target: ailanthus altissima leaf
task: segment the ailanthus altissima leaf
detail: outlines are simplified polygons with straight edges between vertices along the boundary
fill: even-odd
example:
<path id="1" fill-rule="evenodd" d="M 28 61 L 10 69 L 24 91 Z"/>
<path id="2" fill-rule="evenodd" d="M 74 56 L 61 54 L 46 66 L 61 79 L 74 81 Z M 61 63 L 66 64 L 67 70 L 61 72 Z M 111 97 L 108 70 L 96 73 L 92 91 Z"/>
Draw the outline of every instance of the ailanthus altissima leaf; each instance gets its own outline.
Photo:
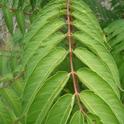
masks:
<path id="1" fill-rule="evenodd" d="M 84 2 L 78 1 L 71 1 L 69 5 L 69 0 L 66 1 L 62 0 L 56 0 L 48 3 L 38 15 L 38 16 L 34 21 L 28 33 L 24 37 L 23 43 L 25 44 L 24 49 L 24 53 L 22 57 L 22 62 L 23 66 L 26 70 L 25 78 L 26 80 L 25 86 L 23 94 L 23 110 L 24 114 L 27 114 L 27 123 L 34 123 L 38 124 L 40 123 L 44 123 L 48 113 L 46 123 L 58 123 L 50 120 L 52 119 L 56 119 L 60 117 L 53 116 L 52 109 L 50 112 L 52 114 L 48 114 L 54 100 L 56 100 L 58 94 L 62 91 L 63 87 L 55 92 L 54 88 L 49 90 L 46 88 L 53 87 L 59 88 L 61 84 L 55 85 L 60 82 L 57 82 L 52 84 L 51 83 L 52 78 L 51 75 L 55 73 L 59 75 L 61 73 L 58 73 L 60 64 L 68 65 L 69 62 L 65 61 L 65 59 L 69 61 L 71 65 L 71 69 L 65 68 L 63 66 L 63 70 L 70 73 L 72 76 L 72 80 L 70 80 L 74 86 L 75 92 L 76 93 L 77 83 L 74 71 L 79 79 L 84 83 L 90 91 L 92 91 L 98 95 L 102 102 L 103 106 L 107 106 L 113 115 L 118 119 L 115 120 L 119 123 L 123 123 L 123 107 L 120 101 L 120 94 L 118 88 L 120 84 L 117 67 L 113 58 L 108 48 L 105 36 L 100 27 L 95 17 L 92 12 Z M 80 69 L 76 72 L 72 59 L 74 58 L 81 62 L 83 66 L 87 65 L 88 69 L 80 70 Z M 54 94 L 53 101 L 51 99 L 51 104 L 47 99 Z M 70 6 L 70 16 L 69 18 L 67 14 Z M 70 17 L 72 22 L 68 22 Z M 53 76 L 57 81 L 57 76 Z M 81 104 L 79 98 L 78 105 Z M 47 86 L 49 83 L 53 86 Z M 67 84 L 67 80 L 63 85 Z M 74 118 L 75 120 L 77 115 L 75 115 Z M 70 29 L 72 25 L 73 29 Z M 73 46 L 75 43 L 77 46 Z M 78 47 L 80 44 L 80 48 L 76 48 Z M 50 76 L 50 81 L 48 80 Z M 98 118 L 100 116 L 97 114 Z M 42 104 L 42 107 L 39 106 Z M 97 113 L 92 112 L 93 114 Z M 46 94 L 47 96 L 43 96 Z M 98 99 L 92 98 L 96 100 Z M 75 54 L 75 56 L 72 55 Z"/>
<path id="2" fill-rule="evenodd" d="M 119 93 L 120 84 L 119 75 L 117 67 L 112 55 L 111 55 L 105 35 L 102 30 L 96 18 L 93 13 L 85 3 L 81 0 L 50 0 L 37 14 L 34 19 L 28 32 L 24 36 L 23 43 L 24 47 L 21 59 L 22 70 L 24 71 L 23 82 L 24 88 L 19 91 L 20 96 L 21 94 L 21 115 L 18 117 L 14 116 L 25 124 L 84 124 L 86 123 L 91 124 L 96 122 L 105 124 L 124 124 L 124 108 L 120 100 L 120 91 Z M 9 101 L 15 98 L 11 92 L 8 96 L 9 103 L 13 104 L 13 115 L 17 115 L 15 110 L 18 104 L 14 104 L 18 101 L 12 102 Z M 20 22 L 21 20 L 20 26 L 23 27 L 22 20 L 18 18 Z M 6 97 L 4 93 L 3 93 L 4 100 Z M 89 116 L 89 113 L 94 116 Z M 12 98 L 10 97 L 12 94 Z"/>

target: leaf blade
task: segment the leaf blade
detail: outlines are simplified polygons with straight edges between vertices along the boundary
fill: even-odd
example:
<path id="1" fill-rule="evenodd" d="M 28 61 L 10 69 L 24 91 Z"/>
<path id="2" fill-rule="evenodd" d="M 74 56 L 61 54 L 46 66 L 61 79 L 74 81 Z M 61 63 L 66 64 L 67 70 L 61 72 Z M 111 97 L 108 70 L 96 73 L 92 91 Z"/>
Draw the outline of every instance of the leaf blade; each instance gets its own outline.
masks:
<path id="1" fill-rule="evenodd" d="M 35 98 L 35 99 L 30 108 L 28 112 L 27 123 L 34 123 L 38 124 L 42 123 L 42 122 L 45 118 L 46 115 L 54 101 L 66 84 L 70 76 L 71 75 L 66 72 L 58 72 L 58 73 L 51 77 L 45 82 L 43 86 L 39 91 Z M 36 111 L 37 109 L 37 113 Z"/>
<path id="2" fill-rule="evenodd" d="M 85 105 L 90 112 L 93 113 L 98 116 L 103 124 L 111 124 L 109 123 L 116 124 L 120 124 L 118 120 L 117 120 L 115 116 L 106 104 L 96 95 L 92 92 L 90 91 L 85 91 L 81 93 L 80 96 L 81 100 Z"/>
<path id="3" fill-rule="evenodd" d="M 124 121 L 124 115 L 123 117 L 124 110 L 123 106 L 119 98 L 117 98 L 117 97 L 108 83 L 103 80 L 93 72 L 88 69 L 83 69 L 77 72 L 77 73 L 81 81 L 82 82 L 92 91 L 103 100 L 105 104 L 107 104 L 109 108 L 115 116 L 119 122 L 119 123 L 123 123 Z"/>
<path id="4" fill-rule="evenodd" d="M 83 114 L 79 111 L 78 111 L 74 113 L 71 119 L 70 124 L 84 124 L 84 119 Z"/>
<path id="5" fill-rule="evenodd" d="M 39 63 L 37 67 L 34 71 L 32 75 L 31 75 L 29 79 L 26 83 L 24 90 L 23 97 L 23 104 L 24 110 L 27 114 L 27 112 L 32 102 L 35 97 L 35 96 L 39 90 L 39 88 L 43 86 L 44 82 L 55 68 L 64 60 L 67 54 L 67 51 L 61 48 L 59 48 L 57 49 L 52 52 L 42 60 Z"/>
<path id="6" fill-rule="evenodd" d="M 67 94 L 67 95 L 60 97 L 60 98 L 54 105 L 49 113 L 46 121 L 45 124 L 65 124 L 67 121 L 70 115 L 71 111 L 73 107 L 74 101 L 74 96 L 70 95 L 72 94 Z"/>

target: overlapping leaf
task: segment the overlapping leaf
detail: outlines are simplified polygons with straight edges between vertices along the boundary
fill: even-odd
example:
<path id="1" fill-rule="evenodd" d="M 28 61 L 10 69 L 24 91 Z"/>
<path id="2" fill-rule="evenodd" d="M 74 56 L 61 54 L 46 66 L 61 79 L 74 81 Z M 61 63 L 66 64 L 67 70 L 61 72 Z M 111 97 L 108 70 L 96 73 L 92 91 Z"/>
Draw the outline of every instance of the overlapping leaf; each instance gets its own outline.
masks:
<path id="1" fill-rule="evenodd" d="M 69 78 L 69 74 L 65 72 L 58 72 L 57 74 L 46 81 L 45 84 L 40 90 L 37 94 L 34 101 L 33 102 L 29 110 L 27 119 L 27 123 L 32 123 L 36 122 L 36 124 L 40 124 L 45 118 L 47 114 L 47 113 L 49 110 L 54 101 L 66 84 Z"/>
<path id="2" fill-rule="evenodd" d="M 113 90 L 109 84 L 103 80 L 93 72 L 87 69 L 81 69 L 83 70 L 79 70 L 77 73 L 81 81 L 92 91 L 102 99 L 104 103 L 106 103 L 109 107 L 110 109 L 116 117 L 119 122 L 119 123 L 123 123 L 124 121 L 123 117 L 124 109 L 122 104 L 119 99 L 118 99 L 116 95 L 113 91 Z"/>
<path id="3" fill-rule="evenodd" d="M 121 85 L 122 83 L 123 89 L 124 87 L 124 72 L 123 74 L 124 66 L 123 62 L 124 60 L 124 53 L 123 55 L 124 47 L 124 35 L 123 37 L 124 29 L 124 20 L 122 19 L 120 20 L 115 21 L 109 25 L 104 29 L 106 33 L 108 40 L 109 45 L 110 43 L 111 48 L 111 52 L 114 57 L 119 69 L 120 75 Z M 123 98 L 122 99 L 123 101 Z"/>
<path id="4" fill-rule="evenodd" d="M 65 57 L 66 57 L 67 53 L 64 49 L 60 48 L 62 49 L 58 48 L 60 49 L 57 49 L 52 52 L 47 56 L 40 60 L 40 61 L 35 69 L 27 81 L 25 85 L 23 96 L 23 103 L 25 111 L 29 111 L 28 110 L 34 99 L 36 94 L 37 94 L 39 90 L 43 85 L 45 81 L 50 75 L 53 70 L 62 62 Z"/>
<path id="5" fill-rule="evenodd" d="M 80 95 L 80 97 L 82 101 L 87 107 L 90 112 L 95 114 L 99 116 L 100 119 L 103 124 L 111 124 L 109 123 L 114 124 L 120 124 L 119 121 L 118 121 L 113 113 L 106 104 L 103 100 L 100 100 L 102 99 L 93 93 L 94 92 L 88 91 L 84 91 L 86 92 L 82 92 Z"/>
<path id="6" fill-rule="evenodd" d="M 21 124 L 20 120 L 21 116 L 22 108 L 21 101 L 20 97 L 22 93 L 22 86 L 20 85 L 23 85 L 19 82 L 16 82 L 16 84 L 11 86 L 8 88 L 4 88 L 0 90 L 0 97 L 1 95 L 0 102 L 0 123 L 4 124 L 15 123 Z"/>
<path id="7" fill-rule="evenodd" d="M 68 94 L 66 95 L 61 97 L 54 105 L 50 111 L 46 120 L 45 124 L 66 124 L 68 120 L 73 107 L 74 101 L 74 96 L 70 95 L 72 94 Z"/>

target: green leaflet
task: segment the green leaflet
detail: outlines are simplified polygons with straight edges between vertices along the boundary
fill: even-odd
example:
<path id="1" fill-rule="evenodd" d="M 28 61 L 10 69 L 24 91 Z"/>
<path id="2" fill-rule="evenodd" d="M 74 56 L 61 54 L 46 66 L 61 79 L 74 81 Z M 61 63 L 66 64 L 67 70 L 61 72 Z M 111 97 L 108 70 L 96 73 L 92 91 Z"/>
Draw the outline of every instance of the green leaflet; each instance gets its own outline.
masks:
<path id="1" fill-rule="evenodd" d="M 34 38 L 33 36 L 33 39 L 28 43 L 28 47 L 27 45 L 24 52 L 23 60 L 23 64 L 24 66 L 28 64 L 27 63 L 29 60 L 34 54 L 37 49 L 41 46 L 42 46 L 42 42 L 48 38 L 51 38 L 49 36 L 58 31 L 64 24 L 65 23 L 61 20 L 59 20 L 57 19 L 54 23 L 45 25 L 39 32 Z"/>
<path id="2" fill-rule="evenodd" d="M 120 98 L 120 94 L 118 88 L 115 84 L 116 84 L 114 81 L 113 77 L 109 69 L 106 64 L 102 61 L 101 60 L 100 58 L 88 50 L 89 49 L 83 48 L 76 48 L 74 52 L 75 55 L 85 64 L 93 71 L 95 72 L 109 84 L 112 88 L 118 97 Z"/>
<path id="3" fill-rule="evenodd" d="M 124 69 L 123 63 L 124 59 L 124 55 L 123 53 L 124 47 L 124 41 L 123 43 L 124 39 L 124 34 L 123 36 L 124 30 L 124 20 L 122 19 L 115 21 L 108 25 L 105 29 L 106 34 L 108 39 L 108 43 L 110 44 L 112 48 L 111 52 L 114 57 L 115 60 L 118 66 L 119 70 L 121 84 L 124 89 L 124 83 L 123 83 L 124 81 L 124 77 L 123 79 L 124 75 L 123 71 Z M 121 88 L 119 89 L 122 91 L 124 90 Z M 120 98 L 123 99 L 123 96 Z"/>
<path id="4" fill-rule="evenodd" d="M 79 111 L 78 111 L 74 113 L 71 119 L 70 124 L 86 124 L 84 122 L 84 118 L 82 113 Z"/>
<path id="5" fill-rule="evenodd" d="M 101 45 L 105 47 L 106 48 L 104 41 L 103 36 L 101 38 L 101 36 L 99 33 L 100 36 L 98 36 L 97 31 L 98 33 L 97 29 L 95 33 L 94 29 L 93 31 L 94 27 L 91 27 L 89 23 L 88 25 L 86 22 L 86 24 L 83 22 L 77 20 L 76 19 L 73 23 L 75 27 L 79 29 L 81 32 L 85 34 L 92 39 L 93 39 Z M 88 28 L 87 29 L 87 30 L 84 29 Z"/>
<path id="6" fill-rule="evenodd" d="M 116 118 L 114 114 L 113 114 L 111 110 L 103 100 L 92 92 L 90 91 L 82 91 L 84 92 L 80 93 L 80 96 L 81 100 L 83 103 L 87 108 L 90 112 L 98 116 L 103 124 L 121 124 L 123 123 L 119 123 L 119 122 Z"/>
<path id="7" fill-rule="evenodd" d="M 24 34 L 25 30 L 25 17 L 22 9 L 18 9 L 16 12 L 16 19 L 18 23 L 18 25 L 22 33 Z"/>
<path id="8" fill-rule="evenodd" d="M 19 116 L 22 110 L 20 109 L 22 109 L 21 106 L 21 101 L 17 94 L 16 93 L 12 88 L 3 88 L 5 89 L 1 89 L 1 99 L 6 106 L 8 106 L 8 108 L 12 109 L 16 115 L 17 116 Z"/>
<path id="9" fill-rule="evenodd" d="M 61 97 L 60 98 L 53 106 L 49 113 L 48 112 L 48 116 L 46 120 L 45 124 L 66 124 L 68 120 L 73 107 L 74 101 L 74 96 L 70 94 L 67 94 Z"/>
<path id="10" fill-rule="evenodd" d="M 53 52 L 52 52 L 49 54 L 39 62 L 37 66 L 30 77 L 26 83 L 24 90 L 23 97 L 23 99 L 24 111 L 27 112 L 34 99 L 36 94 L 38 93 L 40 87 L 41 88 L 43 86 L 44 82 L 55 68 L 63 61 L 67 54 L 67 53 L 64 49 L 60 48 L 55 49 Z"/>
<path id="11" fill-rule="evenodd" d="M 0 101 L 0 124 L 11 124 L 12 121 L 11 116 L 10 116 L 8 111 L 4 104 Z"/>
<path id="12" fill-rule="evenodd" d="M 88 69 L 82 69 L 78 71 L 77 74 L 79 77 L 81 81 L 82 82 L 92 91 L 98 96 L 99 96 L 102 101 L 103 99 L 104 104 L 108 105 L 109 108 L 115 116 L 119 123 L 122 124 L 124 123 L 124 117 L 123 112 L 124 114 L 124 108 L 122 104 L 115 94 L 110 86 L 111 85 L 107 85 L 109 84 L 103 80 L 95 73 Z"/>
<path id="13" fill-rule="evenodd" d="M 97 20 L 93 13 L 85 3 L 81 4 L 81 2 L 75 1 L 73 1 L 73 3 L 72 7 L 74 10 L 72 14 L 76 19 L 73 23 L 73 25 L 82 31 L 87 34 L 91 37 L 96 40 L 104 46 L 105 46 L 104 42 L 106 42 L 103 40 L 106 40 Z M 85 28 L 86 27 L 88 28 Z"/>
<path id="14" fill-rule="evenodd" d="M 109 23 L 109 27 L 108 25 L 104 30 L 106 33 L 111 34 L 111 37 L 109 38 L 112 38 L 121 32 L 124 31 L 124 24 L 123 19 L 119 19 L 121 20 L 117 20 L 113 22 L 110 24 Z M 114 31 L 114 32 L 113 33 L 113 31 Z"/>
<path id="15" fill-rule="evenodd" d="M 97 116 L 90 113 L 88 113 L 87 116 L 87 124 L 93 124 L 94 123 L 99 124 L 103 124 Z"/>
<path id="16" fill-rule="evenodd" d="M 2 89 L 1 87 L 0 95 L 1 99 L 0 97 L 0 124 L 13 124 L 11 123 L 15 124 L 13 123 L 21 124 L 20 120 L 21 116 L 20 118 L 22 110 L 20 95 L 20 86 L 18 86 L 23 84 L 20 84 L 20 81 L 19 84 L 15 81 L 13 85 L 8 88 L 4 88 Z"/>
<path id="17" fill-rule="evenodd" d="M 79 33 L 75 33 L 74 36 L 75 38 L 79 40 L 79 41 L 85 45 L 94 53 L 98 56 L 99 56 L 102 61 L 108 66 L 113 76 L 114 80 L 119 88 L 120 86 L 119 75 L 117 67 L 114 60 L 112 56 L 105 47 L 98 42 L 96 42 L 96 41 L 85 34 L 85 35 L 80 32 L 81 33 L 77 32 Z"/>
<path id="18" fill-rule="evenodd" d="M 119 20 L 115 21 L 109 25 L 104 29 L 108 37 L 108 41 L 112 48 L 112 51 L 111 51 L 114 55 L 114 53 L 119 54 L 119 51 L 120 53 L 123 49 L 124 51 L 124 46 L 123 48 L 124 44 L 123 42 L 124 38 L 123 34 L 124 30 L 124 20 L 120 19 L 122 20 Z"/>
<path id="19" fill-rule="evenodd" d="M 10 8 L 4 7 L 2 8 L 5 21 L 7 26 L 10 33 L 13 33 L 13 16 L 9 9 Z"/>
<path id="20" fill-rule="evenodd" d="M 42 46 L 40 46 L 42 47 L 38 49 L 35 54 L 30 60 L 28 63 L 27 67 L 26 76 L 26 80 L 28 80 L 28 79 L 31 75 L 34 70 L 41 59 L 42 59 L 46 56 L 55 48 L 57 44 L 61 42 L 65 37 L 65 35 L 59 32 L 55 34 L 53 34 L 50 38 L 50 40 L 48 39 L 44 41 Z"/>
<path id="21" fill-rule="evenodd" d="M 108 36 L 108 41 L 110 44 L 112 48 L 112 53 L 115 54 L 113 53 L 118 53 L 122 51 L 123 49 L 124 51 L 124 42 L 123 44 L 124 37 L 123 32 L 124 34 L 124 20 L 121 19 L 121 20 L 114 21 L 114 22 L 110 24 L 107 28 L 104 29 L 106 33 Z"/>
<path id="22" fill-rule="evenodd" d="M 32 123 L 41 124 L 42 122 L 45 118 L 47 114 L 47 113 L 52 105 L 54 101 L 66 84 L 70 76 L 71 75 L 66 72 L 58 72 L 57 74 L 51 77 L 45 82 L 43 86 L 39 91 L 36 96 L 28 112 L 27 117 L 28 115 L 27 119 L 27 123 Z"/>
<path id="23" fill-rule="evenodd" d="M 102 61 L 107 65 L 111 72 L 114 80 L 119 88 L 120 86 L 119 75 L 117 67 L 115 62 L 109 51 L 107 50 L 108 46 L 105 45 L 106 43 L 107 45 L 105 36 L 101 30 L 99 25 L 96 20 L 95 17 L 88 7 L 83 3 L 83 1 L 81 5 L 81 1 L 74 1 L 73 8 L 75 8 L 73 13 L 72 15 L 77 18 L 76 19 L 72 21 L 74 26 L 77 30 L 77 31 L 73 33 L 73 37 L 77 40 L 81 42 L 81 43 L 87 47 L 94 53 L 98 56 L 99 56 Z M 80 16 L 77 16 L 78 15 Z"/>
<path id="24" fill-rule="evenodd" d="M 61 10 L 63 6 L 63 4 L 54 4 L 56 5 L 49 6 L 45 8 L 41 11 L 43 13 L 40 13 L 32 25 L 29 31 L 25 36 L 23 42 L 27 44 L 34 36 L 38 34 L 42 27 L 48 23 L 49 21 L 50 23 L 50 19 L 57 16 L 57 17 L 61 16 L 58 14 L 62 14 L 60 13 L 64 11 L 62 10 Z"/>

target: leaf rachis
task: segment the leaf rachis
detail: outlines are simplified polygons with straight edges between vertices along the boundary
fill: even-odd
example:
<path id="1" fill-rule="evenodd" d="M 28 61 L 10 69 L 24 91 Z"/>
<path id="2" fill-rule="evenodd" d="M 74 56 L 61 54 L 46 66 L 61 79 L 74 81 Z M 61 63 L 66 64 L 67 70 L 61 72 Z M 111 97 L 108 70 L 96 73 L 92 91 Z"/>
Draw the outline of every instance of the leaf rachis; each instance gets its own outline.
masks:
<path id="1" fill-rule="evenodd" d="M 77 77 L 74 69 L 73 62 L 73 38 L 72 34 L 73 36 L 72 31 L 73 30 L 72 23 L 71 11 L 70 7 L 71 1 L 69 0 L 67 0 L 67 9 L 66 13 L 67 17 L 67 22 L 66 20 L 67 24 L 67 29 L 68 29 L 67 33 L 67 37 L 69 45 L 69 54 L 70 68 L 72 78 L 73 82 L 74 90 L 78 105 L 80 109 L 80 111 L 84 113 L 84 111 L 81 104 L 79 96 L 79 89 Z"/>

